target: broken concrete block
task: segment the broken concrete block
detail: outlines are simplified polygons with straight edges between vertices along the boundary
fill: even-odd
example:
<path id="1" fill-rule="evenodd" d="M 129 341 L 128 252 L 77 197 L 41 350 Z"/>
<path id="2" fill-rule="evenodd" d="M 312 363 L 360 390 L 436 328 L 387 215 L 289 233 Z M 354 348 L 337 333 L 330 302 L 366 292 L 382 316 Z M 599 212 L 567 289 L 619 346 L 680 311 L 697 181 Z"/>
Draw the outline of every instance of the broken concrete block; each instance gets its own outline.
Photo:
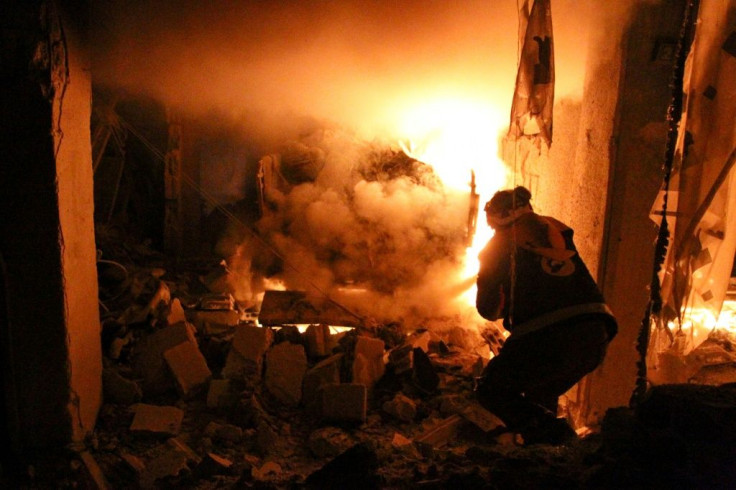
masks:
<path id="1" fill-rule="evenodd" d="M 211 379 L 209 385 L 206 402 L 208 408 L 223 408 L 228 404 L 230 391 L 230 385 L 231 381 L 228 379 Z"/>
<path id="2" fill-rule="evenodd" d="M 140 387 L 135 381 L 127 379 L 122 376 L 114 369 L 107 368 L 103 370 L 102 377 L 103 391 L 105 402 L 126 405 L 131 405 L 140 401 L 142 397 L 142 391 Z"/>
<path id="3" fill-rule="evenodd" d="M 228 354 L 225 365 L 222 371 L 223 377 L 230 379 L 239 379 L 254 376 L 260 377 L 262 370 L 263 360 L 265 353 L 273 342 L 273 331 L 269 328 L 263 328 L 244 324 L 240 324 L 235 327 L 235 333 L 232 342 L 231 348 Z"/>
<path id="4" fill-rule="evenodd" d="M 214 335 L 220 333 L 225 333 L 231 331 L 234 327 L 240 323 L 240 313 L 236 310 L 228 309 L 230 310 L 191 310 L 190 315 L 197 331 L 209 335 Z"/>
<path id="5" fill-rule="evenodd" d="M 156 292 L 150 300 L 147 305 L 150 312 L 155 312 L 162 308 L 167 306 L 171 301 L 171 295 L 170 290 L 167 284 L 163 281 L 158 281 L 158 288 Z"/>
<path id="6" fill-rule="evenodd" d="M 278 463 L 271 461 L 267 461 L 259 468 L 254 466 L 251 473 L 253 477 L 256 481 L 266 481 L 270 479 L 278 477 L 282 471 L 282 467 Z"/>
<path id="7" fill-rule="evenodd" d="M 472 423 L 484 432 L 489 432 L 502 426 L 505 424 L 499 418 L 476 402 L 468 402 L 459 412 L 461 416 Z"/>
<path id="8" fill-rule="evenodd" d="M 402 421 L 409 422 L 415 419 L 417 412 L 417 407 L 414 401 L 401 393 L 397 393 L 392 400 L 385 402 L 382 407 L 385 412 Z"/>
<path id="9" fill-rule="evenodd" d="M 385 371 L 385 365 L 383 360 L 385 345 L 382 340 L 364 336 L 358 336 L 355 345 L 355 359 L 353 365 L 353 382 L 363 384 L 369 389 L 382 377 Z"/>
<path id="10" fill-rule="evenodd" d="M 253 376 L 260 377 L 261 367 L 261 363 L 247 359 L 240 354 L 237 350 L 231 348 L 227 356 L 225 365 L 220 374 L 227 379 L 245 379 Z"/>
<path id="11" fill-rule="evenodd" d="M 129 430 L 136 432 L 144 432 L 156 434 L 162 434 L 175 436 L 179 433 L 184 414 L 182 410 L 176 407 L 170 406 L 159 406 L 140 403 L 135 406 L 135 415 Z"/>
<path id="12" fill-rule="evenodd" d="M 235 306 L 235 301 L 233 297 L 230 293 L 221 293 L 219 294 L 212 294 L 201 297 L 199 302 L 198 309 L 203 310 L 233 310 Z"/>
<path id="13" fill-rule="evenodd" d="M 185 322 L 164 327 L 145 337 L 138 344 L 136 353 L 132 359 L 132 366 L 136 373 L 143 378 L 142 385 L 143 393 L 148 396 L 153 396 L 161 394 L 175 387 L 162 353 L 186 341 L 196 342 L 194 327 Z"/>
<path id="14" fill-rule="evenodd" d="M 418 330 L 413 332 L 406 337 L 405 344 L 409 345 L 413 348 L 421 348 L 425 353 L 429 352 L 429 348 L 431 337 L 430 331 L 425 330 Z"/>
<path id="15" fill-rule="evenodd" d="M 330 457 L 336 456 L 354 445 L 355 441 L 352 436 L 343 430 L 335 427 L 325 427 L 314 430 L 309 436 L 307 443 L 310 451 L 319 458 Z"/>
<path id="16" fill-rule="evenodd" d="M 341 365 L 344 354 L 339 353 L 321 361 L 315 365 L 305 373 L 302 390 L 303 389 L 302 400 L 306 410 L 313 414 L 321 413 L 321 405 L 320 388 L 327 384 L 336 384 L 340 383 L 340 375 Z"/>
<path id="17" fill-rule="evenodd" d="M 236 327 L 232 343 L 233 348 L 237 350 L 242 355 L 247 359 L 254 360 L 260 360 L 271 345 L 273 341 L 273 329 L 246 325 Z"/>
<path id="18" fill-rule="evenodd" d="M 414 444 L 412 440 L 408 438 L 397 432 L 395 432 L 393 437 L 391 443 L 392 448 L 398 452 L 406 455 L 416 460 L 421 459 L 422 455 L 421 454 Z"/>
<path id="19" fill-rule="evenodd" d="M 331 353 L 330 340 L 330 329 L 328 325 L 324 324 L 312 324 L 306 329 L 305 333 L 307 353 L 310 358 L 317 358 L 325 356 Z"/>
<path id="20" fill-rule="evenodd" d="M 291 406 L 296 406 L 300 403 L 302 396 L 302 384 L 307 367 L 307 360 L 304 346 L 287 342 L 283 342 L 271 348 L 266 354 L 265 387 L 271 394 L 284 404 Z"/>
<path id="21" fill-rule="evenodd" d="M 169 306 L 169 310 L 166 319 L 166 325 L 172 325 L 187 321 L 186 315 L 184 309 L 181 304 L 180 298 L 174 298 Z"/>
<path id="22" fill-rule="evenodd" d="M 408 371 L 412 368 L 413 358 L 413 347 L 408 343 L 390 350 L 388 358 L 388 363 L 396 374 L 400 374 Z"/>
<path id="23" fill-rule="evenodd" d="M 200 463 L 201 459 L 196 453 L 179 439 L 175 438 L 171 438 L 166 443 L 159 446 L 154 450 L 155 454 L 150 460 L 146 462 L 146 467 L 140 478 L 140 486 L 143 488 L 155 488 L 158 480 L 165 478 L 178 477 L 189 472 L 190 467 Z"/>
<path id="24" fill-rule="evenodd" d="M 417 443 L 424 444 L 434 447 L 440 447 L 444 445 L 455 437 L 459 429 L 466 421 L 460 416 L 456 414 L 441 420 L 437 421 L 425 429 L 415 440 Z"/>
<path id="25" fill-rule="evenodd" d="M 324 419 L 337 421 L 360 422 L 365 422 L 367 411 L 367 386 L 357 383 L 342 383 L 340 384 L 330 384 L 322 387 L 322 415 Z"/>
<path id="26" fill-rule="evenodd" d="M 196 343 L 189 341 L 180 344 L 164 352 L 164 358 L 168 365 L 176 381 L 179 392 L 184 398 L 189 398 L 199 393 L 210 379 L 212 375 L 204 357 L 201 353 Z"/>

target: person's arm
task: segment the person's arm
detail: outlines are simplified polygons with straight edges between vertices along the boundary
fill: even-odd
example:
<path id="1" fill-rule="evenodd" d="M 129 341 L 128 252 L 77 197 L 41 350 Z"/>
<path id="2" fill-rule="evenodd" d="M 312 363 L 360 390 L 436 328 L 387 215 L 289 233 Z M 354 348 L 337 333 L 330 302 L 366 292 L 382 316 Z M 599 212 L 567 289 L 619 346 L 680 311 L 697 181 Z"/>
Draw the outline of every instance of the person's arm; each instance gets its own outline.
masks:
<path id="1" fill-rule="evenodd" d="M 509 248 L 504 246 L 505 241 L 496 236 L 489 243 L 479 256 L 480 266 L 477 281 L 476 307 L 480 315 L 489 320 L 496 320 L 502 317 L 504 306 L 504 297 L 503 288 L 504 280 L 508 277 L 509 257 Z"/>

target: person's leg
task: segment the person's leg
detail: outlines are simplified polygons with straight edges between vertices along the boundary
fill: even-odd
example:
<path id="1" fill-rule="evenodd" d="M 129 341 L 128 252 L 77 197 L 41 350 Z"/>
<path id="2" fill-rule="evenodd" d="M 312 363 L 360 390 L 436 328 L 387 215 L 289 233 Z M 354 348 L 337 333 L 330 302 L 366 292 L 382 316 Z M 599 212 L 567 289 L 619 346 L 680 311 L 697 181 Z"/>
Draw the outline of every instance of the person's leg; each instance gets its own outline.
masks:
<path id="1" fill-rule="evenodd" d="M 582 320 L 554 326 L 516 338 L 512 336 L 506 343 L 498 355 L 490 361 L 479 381 L 477 392 L 478 400 L 484 407 L 498 416 L 510 429 L 521 433 L 527 443 L 542 442 L 558 443 L 573 437 L 575 432 L 564 421 L 556 419 L 557 399 L 586 374 L 594 369 L 602 360 L 607 342 L 604 325 L 598 321 Z"/>
<path id="2" fill-rule="evenodd" d="M 551 412 L 538 404 L 532 402 L 523 395 L 526 389 L 534 383 L 533 379 L 537 373 L 535 358 L 540 349 L 533 334 L 519 339 L 509 339 L 500 351 L 498 355 L 489 362 L 478 382 L 476 393 L 478 401 L 487 409 L 499 417 L 509 429 L 517 431 L 526 426 L 533 420 L 552 416 Z"/>
<path id="3" fill-rule="evenodd" d="M 605 325 L 602 321 L 595 319 L 581 319 L 554 326 L 543 335 L 544 341 L 550 348 L 544 354 L 540 354 L 539 364 L 544 367 L 544 373 L 539 373 L 532 382 L 527 385 L 525 393 L 528 399 L 552 409 L 550 402 L 555 399 L 554 409 L 555 413 L 557 407 L 556 402 L 557 398 L 565 393 L 587 374 L 593 371 L 602 362 L 606 352 L 608 342 Z"/>

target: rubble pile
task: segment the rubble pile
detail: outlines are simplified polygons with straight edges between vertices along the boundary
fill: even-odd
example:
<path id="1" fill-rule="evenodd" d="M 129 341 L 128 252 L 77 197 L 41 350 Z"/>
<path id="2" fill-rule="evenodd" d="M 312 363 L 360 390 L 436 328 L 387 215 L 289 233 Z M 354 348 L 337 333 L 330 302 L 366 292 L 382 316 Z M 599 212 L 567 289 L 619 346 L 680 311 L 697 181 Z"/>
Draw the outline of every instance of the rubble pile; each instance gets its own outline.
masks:
<path id="1" fill-rule="evenodd" d="M 62 464 L 38 461 L 27 467 L 26 488 L 312 488 L 661 488 L 722 488 L 736 485 L 735 385 L 708 387 L 689 385 L 655 387 L 636 411 L 628 408 L 609 409 L 600 427 L 563 446 L 527 445 L 473 399 L 474 381 L 501 340 L 491 331 L 483 333 L 483 349 L 468 341 L 462 326 L 439 333 L 421 328 L 406 332 L 400 324 L 364 325 L 339 330 L 315 321 L 298 329 L 297 324 L 259 325 L 257 313 L 239 304 L 223 289 L 222 266 L 216 263 L 188 264 L 173 275 L 162 256 L 130 248 L 128 261 L 121 255 L 100 265 L 104 399 L 93 435 Z M 275 303 L 298 300 L 302 312 L 313 312 L 298 293 L 282 292 Z"/>

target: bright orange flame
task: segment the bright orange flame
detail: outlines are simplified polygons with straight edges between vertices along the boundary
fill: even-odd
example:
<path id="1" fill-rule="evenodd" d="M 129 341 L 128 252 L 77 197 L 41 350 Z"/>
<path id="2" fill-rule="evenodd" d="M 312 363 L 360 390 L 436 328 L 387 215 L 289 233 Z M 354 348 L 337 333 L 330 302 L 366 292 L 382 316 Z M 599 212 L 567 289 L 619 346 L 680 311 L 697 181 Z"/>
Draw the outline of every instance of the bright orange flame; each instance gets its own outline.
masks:
<path id="1" fill-rule="evenodd" d="M 507 126 L 507 119 L 497 105 L 485 99 L 471 98 L 442 97 L 405 109 L 399 131 L 408 138 L 411 143 L 401 145 L 407 154 L 432 166 L 445 185 L 454 190 L 470 190 L 471 170 L 476 175 L 476 191 L 480 196 L 476 231 L 473 243 L 467 250 L 463 268 L 459 273 L 459 283 L 464 284 L 461 301 L 474 306 L 476 290 L 474 279 L 478 269 L 478 254 L 492 236 L 492 231 L 487 225 L 482 207 L 484 202 L 496 191 L 505 185 L 507 177 L 507 169 L 500 158 L 498 148 L 499 136 Z"/>

